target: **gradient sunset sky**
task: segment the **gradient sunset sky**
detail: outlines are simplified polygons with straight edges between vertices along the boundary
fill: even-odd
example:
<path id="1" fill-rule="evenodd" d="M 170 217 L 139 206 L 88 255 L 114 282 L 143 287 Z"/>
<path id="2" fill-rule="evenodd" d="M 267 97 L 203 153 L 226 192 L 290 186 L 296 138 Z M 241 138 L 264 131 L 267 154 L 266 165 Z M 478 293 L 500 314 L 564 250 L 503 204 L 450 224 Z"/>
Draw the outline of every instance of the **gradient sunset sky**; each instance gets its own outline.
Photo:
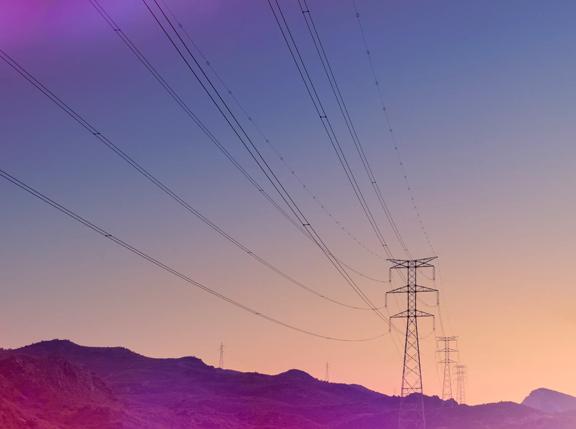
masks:
<path id="1" fill-rule="evenodd" d="M 422 277 L 423 284 L 441 289 L 442 323 L 421 322 L 425 394 L 440 394 L 441 374 L 434 351 L 436 334 L 459 335 L 460 359 L 469 368 L 467 395 L 469 403 L 523 399 L 533 388 L 546 387 L 576 395 L 575 287 L 576 133 L 576 4 L 571 1 L 444 1 L 356 0 L 419 207 L 438 256 L 440 275 L 435 283 Z M 377 341 L 362 343 L 329 342 L 290 331 L 241 311 L 157 269 L 75 223 L 5 181 L 0 181 L 0 346 L 10 349 L 44 339 L 67 338 L 85 345 L 122 345 L 149 356 L 196 355 L 211 364 L 217 363 L 219 342 L 225 342 L 227 368 L 272 373 L 297 367 L 323 378 L 325 362 L 330 361 L 332 381 L 361 384 L 387 394 L 400 393 L 401 337 L 396 331 Z M 0 0 L 0 47 L 98 128 L 98 129 L 225 230 L 287 272 L 329 296 L 357 305 L 362 303 L 312 244 L 301 236 L 245 180 L 177 106 L 109 28 L 87 0 Z M 0 60 L 0 167 L 111 232 L 224 294 L 299 327 L 334 336 L 367 337 L 387 331 L 387 326 L 371 312 L 342 309 L 308 294 L 262 267 L 187 213 L 132 170 Z M 307 184 L 343 224 L 369 248 L 382 254 L 312 107 L 265 0 L 166 0 L 238 99 Z M 432 256 L 419 226 L 380 109 L 351 0 L 308 0 L 352 116 L 393 215 L 413 255 Z M 264 184 L 264 178 L 160 32 L 140 0 L 101 0 L 101 4 L 246 169 Z M 278 175 L 336 254 L 352 266 L 375 278 L 388 279 L 388 264 L 356 244 L 325 215 L 239 112 L 245 125 Z M 395 255 L 404 257 L 366 178 L 314 52 L 297 1 L 280 0 L 360 183 Z M 354 277 L 375 303 L 383 303 L 388 284 Z M 434 297 L 424 297 L 423 310 L 437 313 Z M 401 311 L 400 302 L 391 301 L 390 311 Z"/>

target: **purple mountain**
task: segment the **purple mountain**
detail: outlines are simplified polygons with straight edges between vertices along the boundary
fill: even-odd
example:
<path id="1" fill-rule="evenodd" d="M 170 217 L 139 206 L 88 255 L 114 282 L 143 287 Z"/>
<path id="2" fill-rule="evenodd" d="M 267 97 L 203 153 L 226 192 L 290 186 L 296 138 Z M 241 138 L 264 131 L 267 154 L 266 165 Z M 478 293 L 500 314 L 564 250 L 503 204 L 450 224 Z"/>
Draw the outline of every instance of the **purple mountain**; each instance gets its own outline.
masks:
<path id="1" fill-rule="evenodd" d="M 42 429 L 149 429 L 236 428 L 313 429 L 327 428 L 346 429 L 396 429 L 401 398 L 383 395 L 360 386 L 321 382 L 302 371 L 292 370 L 274 376 L 218 369 L 207 365 L 197 358 L 155 359 L 142 356 L 123 348 L 83 347 L 68 341 L 55 340 L 38 343 L 20 349 L 0 351 L 0 428 L 5 429 L 27 428 Z M 444 402 L 436 397 L 417 397 L 425 405 L 428 429 L 575 429 L 576 418 L 567 414 L 552 414 L 514 403 L 502 403 L 477 406 L 459 406 L 452 401 Z"/>
<path id="2" fill-rule="evenodd" d="M 550 413 L 560 413 L 572 411 L 576 411 L 576 397 L 562 393 L 547 389 L 542 388 L 533 391 L 526 397 L 522 403 L 524 405 L 538 410 Z"/>

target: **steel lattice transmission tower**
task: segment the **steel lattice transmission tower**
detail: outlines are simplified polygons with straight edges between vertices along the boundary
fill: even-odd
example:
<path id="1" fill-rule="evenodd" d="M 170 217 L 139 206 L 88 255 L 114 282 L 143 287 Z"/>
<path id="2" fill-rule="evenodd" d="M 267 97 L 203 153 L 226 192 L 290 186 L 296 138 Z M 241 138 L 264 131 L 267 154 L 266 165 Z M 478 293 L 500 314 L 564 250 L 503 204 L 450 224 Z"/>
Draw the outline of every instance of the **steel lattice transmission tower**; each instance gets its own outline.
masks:
<path id="1" fill-rule="evenodd" d="M 423 398 L 423 388 L 418 326 L 418 318 L 430 317 L 434 318 L 434 315 L 418 309 L 418 294 L 435 292 L 438 298 L 438 290 L 417 284 L 417 274 L 419 269 L 432 268 L 435 276 L 435 267 L 430 263 L 437 257 L 403 260 L 395 259 L 388 259 L 392 264 L 389 272 L 391 281 L 391 274 L 393 269 L 406 269 L 406 285 L 389 291 L 385 294 L 406 294 L 407 303 L 405 310 L 390 317 L 390 328 L 393 319 L 406 319 L 401 395 L 404 399 L 400 404 L 399 417 L 399 429 L 426 429 L 425 416 Z"/>
<path id="2" fill-rule="evenodd" d="M 437 342 L 441 344 L 441 346 L 437 351 L 438 353 L 442 353 L 442 360 L 438 361 L 443 365 L 443 381 L 442 394 L 441 398 L 445 401 L 453 399 L 452 382 L 452 365 L 456 363 L 456 361 L 452 359 L 452 354 L 457 352 L 456 348 L 452 348 L 452 344 L 457 342 L 457 337 L 453 336 L 443 336 L 441 337 L 437 337 Z"/>
<path id="3" fill-rule="evenodd" d="M 430 257 L 428 258 L 409 260 L 388 259 L 393 265 L 390 269 L 390 274 L 393 269 L 406 269 L 407 275 L 407 285 L 389 291 L 385 294 L 406 294 L 407 298 L 407 309 L 390 317 L 390 319 L 406 319 L 405 341 L 401 396 L 405 397 L 415 393 L 423 394 L 422 376 L 420 358 L 420 353 L 418 329 L 418 318 L 429 317 L 434 318 L 434 315 L 418 309 L 417 298 L 419 293 L 428 293 L 433 292 L 438 294 L 438 290 L 428 287 L 422 286 L 417 284 L 417 275 L 418 269 L 425 268 L 436 268 L 430 262 L 437 258 L 435 257 Z"/>
<path id="4" fill-rule="evenodd" d="M 466 366 L 462 365 L 456 365 L 457 387 L 457 397 L 456 399 L 459 404 L 464 404 L 466 400 L 465 392 L 466 374 Z"/>
<path id="5" fill-rule="evenodd" d="M 225 344 L 221 343 L 219 349 L 219 361 L 218 368 L 223 369 L 224 365 L 224 345 Z"/>

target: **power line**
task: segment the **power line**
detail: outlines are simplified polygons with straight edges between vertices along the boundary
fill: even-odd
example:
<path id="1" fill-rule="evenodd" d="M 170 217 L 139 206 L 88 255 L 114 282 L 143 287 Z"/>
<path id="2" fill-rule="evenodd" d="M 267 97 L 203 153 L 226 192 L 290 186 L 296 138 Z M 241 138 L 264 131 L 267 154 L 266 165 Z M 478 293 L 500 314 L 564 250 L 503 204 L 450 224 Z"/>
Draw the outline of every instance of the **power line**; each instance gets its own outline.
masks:
<path id="1" fill-rule="evenodd" d="M 158 83 L 163 87 L 170 96 L 186 114 L 224 155 L 232 164 L 265 199 L 287 220 L 301 233 L 306 234 L 302 229 L 301 225 L 296 222 L 263 188 L 234 157 L 216 137 L 204 123 L 199 119 L 185 102 L 144 55 L 120 27 L 116 23 L 97 0 L 89 0 L 95 9 L 129 49 L 153 76 Z"/>
<path id="2" fill-rule="evenodd" d="M 290 27 L 277 0 L 275 2 L 278 9 L 277 13 L 273 6 L 271 0 L 267 0 L 279 29 L 298 71 L 302 81 L 326 132 L 332 146 L 336 152 L 342 167 L 343 167 L 368 220 L 379 239 L 389 257 L 393 257 L 391 251 L 382 236 L 380 230 L 360 189 L 331 123 L 327 115 L 313 80 L 312 79 L 291 31 Z M 364 278 L 378 282 L 386 282 L 364 274 L 345 264 L 344 265 L 349 269 Z"/>
<path id="3" fill-rule="evenodd" d="M 389 280 L 383 279 L 379 279 L 372 276 L 366 275 L 366 274 L 362 272 L 357 270 L 349 265 L 341 261 L 340 261 L 342 265 L 349 269 L 349 270 L 362 277 L 369 280 L 380 283 L 389 283 Z"/>
<path id="4" fill-rule="evenodd" d="M 146 0 L 141 0 L 155 21 L 195 78 L 239 140 L 243 147 L 247 150 L 254 161 L 278 193 L 290 211 L 298 220 L 311 239 L 317 245 L 337 271 L 375 314 L 383 320 L 387 320 L 371 300 L 356 283 L 334 255 L 279 179 L 243 127 L 209 77 L 172 22 L 157 0 L 152 0 L 160 12 L 161 18 L 152 8 Z M 185 54 L 191 58 L 198 70 L 197 72 Z M 167 23 L 168 27 L 162 23 L 162 19 Z M 177 40 L 169 33 L 172 31 Z"/>
<path id="5" fill-rule="evenodd" d="M 235 93 L 222 77 L 197 43 L 169 5 L 167 1 L 161 0 L 162 3 L 179 28 L 181 29 L 186 39 L 197 52 L 206 66 L 212 73 L 216 79 L 230 98 L 246 118 L 251 124 L 256 132 L 272 151 L 286 169 L 296 180 L 314 202 L 334 223 L 346 236 L 364 250 L 379 259 L 384 260 L 382 256 L 373 250 L 362 241 L 345 226 L 342 221 L 338 219 L 316 192 L 314 192 L 297 171 L 288 161 L 287 158 L 266 134 L 254 116 L 246 108 Z"/>
<path id="6" fill-rule="evenodd" d="M 252 114 L 250 114 L 217 70 L 192 37 L 165 0 L 160 0 L 177 25 L 182 31 L 185 37 L 205 63 L 207 68 L 211 70 L 215 78 L 246 118 L 252 125 L 257 133 L 266 144 L 270 147 L 272 151 L 290 173 L 299 183 L 304 190 L 308 193 L 311 198 L 321 209 L 337 226 L 341 230 L 353 241 L 364 250 L 377 258 L 384 260 L 382 256 L 374 251 L 355 235 L 327 207 L 326 203 L 321 200 L 317 193 L 313 192 L 293 167 L 288 162 L 286 157 L 264 132 Z M 386 281 L 375 279 L 371 277 L 343 262 L 341 258 L 338 258 L 342 264 L 353 272 L 367 279 L 379 282 Z"/>
<path id="7" fill-rule="evenodd" d="M 256 310 L 240 302 L 228 297 L 180 272 L 132 245 L 115 236 L 106 230 L 69 209 L 0 168 L 0 176 L 11 183 L 81 224 L 98 234 L 108 239 L 117 245 L 125 249 L 157 267 L 206 292 L 234 306 L 261 318 L 273 323 L 295 331 L 315 337 L 329 340 L 349 342 L 359 342 L 375 340 L 387 334 L 382 334 L 372 337 L 355 339 L 335 337 L 319 334 L 309 330 L 297 327 Z"/>
<path id="8" fill-rule="evenodd" d="M 296 230 L 308 239 L 310 239 L 309 235 L 302 229 L 301 225 L 296 222 L 258 183 L 244 168 L 222 144 L 208 128 L 194 113 L 188 105 L 142 52 L 119 26 L 102 5 L 96 0 L 89 0 L 92 5 L 98 13 L 124 44 L 146 68 L 163 88 L 184 112 L 216 146 L 232 164 L 249 182 L 283 217 L 289 221 Z M 351 237 L 357 241 L 359 245 L 365 247 L 367 251 L 372 252 L 375 256 L 381 257 L 369 249 L 354 236 L 329 212 L 328 213 L 335 222 Z M 338 258 L 341 263 L 352 271 L 368 279 L 372 278 L 344 263 L 341 258 Z M 188 37 L 191 43 L 210 67 L 210 63 L 199 49 L 190 36 Z M 212 69 L 217 79 L 222 80 L 214 69 Z M 248 116 L 249 120 L 253 120 L 251 116 Z M 183 28 L 182 24 L 177 24 Z M 325 205 L 321 205 L 325 210 Z M 231 93 L 229 88 L 226 90 Z"/>
<path id="9" fill-rule="evenodd" d="M 356 0 L 352 0 L 352 3 L 362 42 L 370 71 L 376 91 L 378 101 L 382 112 L 393 149 L 402 172 L 402 176 L 410 199 L 410 203 L 415 214 L 422 233 L 428 246 L 432 253 L 437 255 L 429 234 L 424 222 L 422 214 L 416 199 L 414 190 L 409 179 L 408 170 L 404 161 L 400 147 L 401 143 L 393 126 L 389 111 L 389 108 L 386 102 L 380 79 L 379 79 L 371 49 L 368 40 L 367 34 Z M 442 309 L 439 303 L 437 305 L 437 312 L 439 317 L 441 332 L 445 334 L 445 327 Z M 442 271 L 438 270 L 440 279 Z M 437 281 L 434 276 L 434 283 Z"/>
<path id="10" fill-rule="evenodd" d="M 228 233 L 215 223 L 192 206 L 172 189 L 146 169 L 126 152 L 116 145 L 82 116 L 25 69 L 4 51 L 0 49 L 0 57 L 19 74 L 40 91 L 72 118 L 124 161 L 164 193 L 174 200 L 190 214 L 194 215 L 211 229 L 258 262 L 294 285 L 324 300 L 340 306 L 356 310 L 371 310 L 371 307 L 363 307 L 348 304 L 332 298 L 306 285 L 280 269 L 253 251 Z"/>
<path id="11" fill-rule="evenodd" d="M 412 207 L 415 213 L 421 230 L 429 248 L 433 254 L 438 255 L 431 241 L 430 236 L 426 228 L 408 175 L 407 168 L 403 159 L 400 148 L 400 142 L 392 125 L 392 123 L 385 100 L 380 80 L 378 76 L 371 51 L 369 45 L 365 29 L 357 5 L 356 0 L 352 0 L 355 16 L 358 23 L 362 41 L 375 87 L 376 87 L 378 99 L 385 121 L 390 138 L 399 164 L 402 170 L 402 174 L 410 199 Z"/>
<path id="12" fill-rule="evenodd" d="M 330 61 L 316 25 L 311 10 L 308 5 L 307 0 L 297 0 L 306 24 L 309 34 L 312 39 L 316 52 L 320 60 L 331 89 L 336 99 L 340 111 L 353 142 L 372 187 L 383 210 L 395 236 L 407 256 L 411 255 L 384 197 L 357 131 L 335 75 Z"/>
<path id="13" fill-rule="evenodd" d="M 424 222 L 422 214 L 416 199 L 415 193 L 410 180 L 406 164 L 402 155 L 401 147 L 401 142 L 392 123 L 389 111 L 389 107 L 386 102 L 383 88 L 379 77 L 377 71 L 372 52 L 368 40 L 368 36 L 356 0 L 352 0 L 352 5 L 360 34 L 362 43 L 373 82 L 376 92 L 377 98 L 386 126 L 386 130 L 390 138 L 391 143 L 399 165 L 401 169 L 402 175 L 410 200 L 411 206 L 415 214 L 421 231 L 428 246 L 432 253 L 437 255 L 436 251 Z M 438 301 L 436 305 L 442 334 L 445 335 L 445 326 L 442 308 Z M 436 275 L 433 279 L 435 286 L 436 282 Z"/>
<path id="14" fill-rule="evenodd" d="M 331 145 L 334 150 L 359 203 L 378 240 L 388 256 L 392 257 L 391 251 L 370 209 L 354 174 L 347 159 L 333 126 L 328 116 L 298 47 L 293 37 L 291 29 L 277 0 L 274 0 L 277 10 L 273 7 L 272 0 L 267 0 L 274 17 L 274 18 L 292 58 L 298 70 L 301 79 L 305 86 L 307 92 L 317 114 L 327 135 Z"/>

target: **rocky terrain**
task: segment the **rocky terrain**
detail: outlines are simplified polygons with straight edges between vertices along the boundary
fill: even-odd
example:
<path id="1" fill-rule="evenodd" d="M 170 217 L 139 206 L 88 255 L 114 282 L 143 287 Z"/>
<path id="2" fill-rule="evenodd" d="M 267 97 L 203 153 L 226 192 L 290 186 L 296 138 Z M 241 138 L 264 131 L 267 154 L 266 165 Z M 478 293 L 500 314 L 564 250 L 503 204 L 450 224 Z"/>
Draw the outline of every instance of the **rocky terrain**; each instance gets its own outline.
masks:
<path id="1" fill-rule="evenodd" d="M 193 357 L 174 359 L 155 359 L 142 356 L 123 348 L 82 347 L 69 341 L 55 340 L 38 343 L 20 349 L 0 351 L 0 428 L 5 429 L 27 428 L 44 429 L 98 429 L 273 428 L 307 429 L 318 428 L 361 429 L 365 428 L 396 429 L 400 398 L 383 395 L 360 386 L 322 382 L 301 371 L 293 370 L 273 376 L 254 373 L 245 373 L 214 368 Z M 546 402 L 537 391 L 527 398 L 525 404 L 503 403 L 474 406 L 460 406 L 451 401 L 444 402 L 435 397 L 416 398 L 424 403 L 429 429 L 572 429 L 576 427 L 576 416 L 562 399 L 555 409 L 551 404 L 556 396 L 550 393 Z"/>

